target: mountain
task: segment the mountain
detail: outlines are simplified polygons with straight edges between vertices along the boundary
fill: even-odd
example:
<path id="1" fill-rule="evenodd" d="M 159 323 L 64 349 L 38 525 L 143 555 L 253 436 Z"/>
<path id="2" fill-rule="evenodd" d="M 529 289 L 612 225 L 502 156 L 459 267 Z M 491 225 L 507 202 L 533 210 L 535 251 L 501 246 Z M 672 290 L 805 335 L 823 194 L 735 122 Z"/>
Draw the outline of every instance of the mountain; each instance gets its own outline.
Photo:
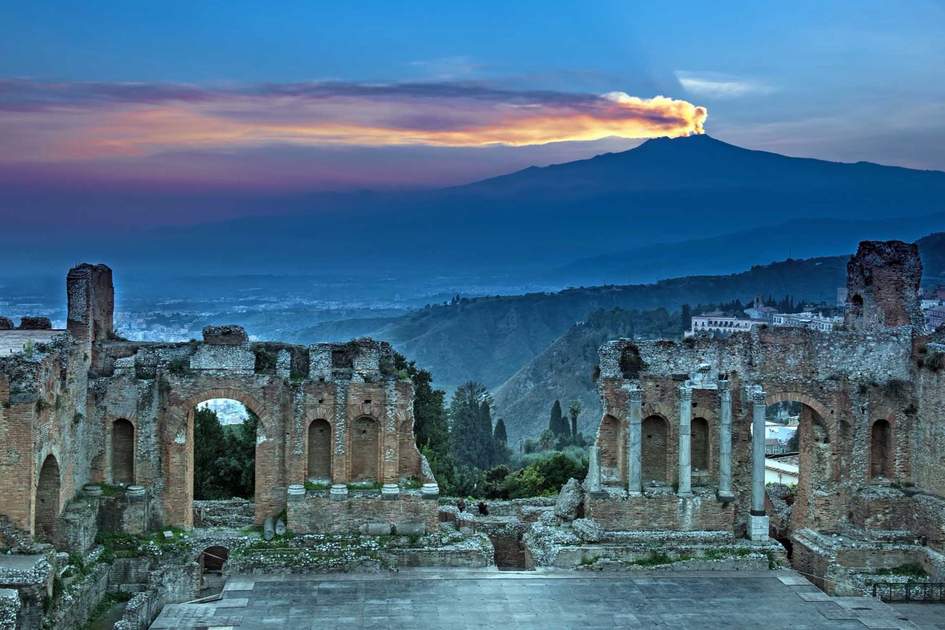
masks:
<path id="1" fill-rule="evenodd" d="M 643 312 L 614 309 L 593 312 L 583 321 L 574 324 L 562 335 L 520 369 L 494 393 L 496 414 L 505 420 L 510 444 L 514 449 L 522 439 L 537 436 L 547 428 L 550 409 L 554 400 L 560 400 L 565 410 L 572 399 L 580 402 L 582 410 L 578 420 L 578 429 L 587 437 L 594 436 L 601 416 L 601 408 L 593 373 L 597 360 L 597 350 L 605 341 L 619 337 L 633 337 L 654 338 L 679 336 L 681 329 L 681 320 L 678 312 L 670 314 L 663 310 Z"/>
<path id="2" fill-rule="evenodd" d="M 523 365 L 542 352 L 572 325 L 597 310 L 624 309 L 647 310 L 659 308 L 676 309 L 683 304 L 714 304 L 739 298 L 745 301 L 760 295 L 779 297 L 791 296 L 796 300 L 834 302 L 837 288 L 845 285 L 846 256 L 792 260 L 752 268 L 742 273 L 723 276 L 692 276 L 661 281 L 653 284 L 610 286 L 568 289 L 560 292 L 464 299 L 449 304 L 429 306 L 371 332 L 371 336 L 390 341 L 400 351 L 434 373 L 438 386 L 450 389 L 468 380 L 480 381 L 490 388 L 499 386 Z"/>
<path id="3" fill-rule="evenodd" d="M 375 278 L 380 274 L 448 274 L 498 271 L 508 274 L 510 283 L 536 277 L 579 259 L 634 250 L 648 245 L 706 239 L 758 228 L 801 243 L 812 236 L 804 222 L 830 220 L 818 228 L 839 238 L 849 231 L 851 223 L 899 220 L 945 213 L 945 173 L 860 163 L 845 164 L 745 149 L 703 135 L 683 138 L 649 140 L 635 149 L 553 166 L 533 168 L 463 186 L 430 191 L 299 194 L 270 199 L 261 196 L 238 200 L 242 212 L 267 216 L 117 235 L 104 231 L 97 237 L 77 238 L 74 233 L 57 234 L 53 225 L 42 234 L 0 235 L 0 263 L 25 264 L 23 252 L 30 251 L 32 260 L 50 264 L 81 259 L 105 260 L 117 268 L 200 269 L 205 273 L 298 273 L 307 269 Z M 743 259 L 728 253 L 727 265 L 747 266 L 758 259 L 750 251 Z M 719 254 L 678 250 L 680 260 L 697 261 Z M 578 272 L 567 279 L 576 284 L 594 284 L 600 280 Z M 163 200 L 155 199 L 136 211 L 161 212 Z M 822 255 L 836 250 L 811 247 L 803 255 Z M 630 276 L 612 278 L 622 284 L 635 280 Z M 109 202 L 96 198 L 83 204 Z"/>

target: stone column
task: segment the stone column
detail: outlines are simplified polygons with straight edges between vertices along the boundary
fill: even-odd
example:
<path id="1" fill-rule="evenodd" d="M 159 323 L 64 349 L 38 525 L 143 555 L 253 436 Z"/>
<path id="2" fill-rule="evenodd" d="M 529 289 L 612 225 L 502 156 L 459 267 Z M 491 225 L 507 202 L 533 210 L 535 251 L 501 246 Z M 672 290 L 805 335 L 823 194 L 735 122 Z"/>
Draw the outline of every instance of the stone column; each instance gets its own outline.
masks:
<path id="1" fill-rule="evenodd" d="M 752 431 L 752 485 L 751 506 L 749 524 L 749 535 L 752 541 L 768 541 L 768 518 L 765 513 L 765 429 L 766 409 L 765 394 L 761 387 L 754 387 L 751 398 L 753 410 Z"/>
<path id="2" fill-rule="evenodd" d="M 691 427 L 692 389 L 686 383 L 679 387 L 678 463 L 678 495 L 684 497 L 691 496 Z"/>
<path id="3" fill-rule="evenodd" d="M 634 385 L 628 391 L 629 404 L 628 417 L 627 448 L 627 461 L 628 495 L 642 495 L 642 418 L 642 390 Z"/>
<path id="4" fill-rule="evenodd" d="M 597 493 L 601 492 L 601 482 L 599 458 L 599 451 L 596 445 L 589 446 L 589 464 L 587 478 L 587 488 L 589 493 Z"/>
<path id="5" fill-rule="evenodd" d="M 734 496 L 732 489 L 732 439 L 731 435 L 732 419 L 732 398 L 729 380 L 720 380 L 718 387 L 720 401 L 719 448 L 719 480 L 718 497 L 721 501 L 726 502 L 733 500 Z"/>

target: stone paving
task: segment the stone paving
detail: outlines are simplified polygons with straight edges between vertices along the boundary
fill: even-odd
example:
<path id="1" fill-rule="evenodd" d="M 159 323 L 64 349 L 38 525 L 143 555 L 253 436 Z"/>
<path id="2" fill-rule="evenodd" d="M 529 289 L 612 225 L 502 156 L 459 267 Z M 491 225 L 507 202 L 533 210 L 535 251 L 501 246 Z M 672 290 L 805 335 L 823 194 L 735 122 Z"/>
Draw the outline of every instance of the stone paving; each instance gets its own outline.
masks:
<path id="1" fill-rule="evenodd" d="M 239 629 L 276 628 L 293 629 L 338 628 L 589 628 L 671 628 L 678 630 L 689 628 L 845 629 L 882 628 L 932 628 L 937 626 L 909 622 L 909 612 L 869 598 L 836 598 L 828 596 L 792 571 L 688 572 L 647 572 L 596 574 L 572 571 L 500 572 L 493 570 L 443 570 L 417 569 L 382 575 L 274 576 L 237 576 L 229 579 L 219 602 L 167 606 L 152 626 L 152 630 L 179 628 Z"/>

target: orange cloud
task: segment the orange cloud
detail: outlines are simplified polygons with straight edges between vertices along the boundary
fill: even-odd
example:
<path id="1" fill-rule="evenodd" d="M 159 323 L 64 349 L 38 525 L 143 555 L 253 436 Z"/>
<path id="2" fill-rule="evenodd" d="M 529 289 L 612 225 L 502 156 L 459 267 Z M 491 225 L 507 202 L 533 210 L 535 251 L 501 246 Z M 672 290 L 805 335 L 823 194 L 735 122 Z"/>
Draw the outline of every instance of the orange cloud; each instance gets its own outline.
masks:
<path id="1" fill-rule="evenodd" d="M 0 144 L 0 159 L 52 161 L 150 155 L 172 151 L 229 150 L 275 145 L 388 147 L 413 145 L 439 147 L 527 146 L 567 141 L 592 141 L 609 137 L 630 138 L 673 137 L 703 133 L 707 109 L 682 100 L 663 97 L 641 98 L 614 91 L 603 96 L 549 92 L 518 92 L 452 84 L 374 86 L 353 84 L 300 84 L 236 90 L 214 90 L 180 86 L 57 84 L 54 88 L 42 84 L 9 82 L 0 86 L 0 136 L 11 139 Z"/>

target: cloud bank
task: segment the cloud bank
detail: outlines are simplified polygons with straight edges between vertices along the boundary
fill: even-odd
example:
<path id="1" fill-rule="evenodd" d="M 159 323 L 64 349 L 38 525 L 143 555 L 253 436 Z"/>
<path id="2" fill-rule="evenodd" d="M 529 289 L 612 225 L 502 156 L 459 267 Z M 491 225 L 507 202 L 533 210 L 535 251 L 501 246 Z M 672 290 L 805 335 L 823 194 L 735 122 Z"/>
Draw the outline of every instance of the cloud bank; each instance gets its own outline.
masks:
<path id="1" fill-rule="evenodd" d="M 49 83 L 18 80 L 0 81 L 0 162 L 62 163 L 145 157 L 174 152 L 256 150 L 267 147 L 448 147 L 453 148 L 516 147 L 617 138 L 675 137 L 703 133 L 707 110 L 686 101 L 664 97 L 640 98 L 619 91 L 601 95 L 544 91 L 515 91 L 461 83 L 391 84 L 381 85 L 331 82 L 212 87 L 166 84 Z"/>

